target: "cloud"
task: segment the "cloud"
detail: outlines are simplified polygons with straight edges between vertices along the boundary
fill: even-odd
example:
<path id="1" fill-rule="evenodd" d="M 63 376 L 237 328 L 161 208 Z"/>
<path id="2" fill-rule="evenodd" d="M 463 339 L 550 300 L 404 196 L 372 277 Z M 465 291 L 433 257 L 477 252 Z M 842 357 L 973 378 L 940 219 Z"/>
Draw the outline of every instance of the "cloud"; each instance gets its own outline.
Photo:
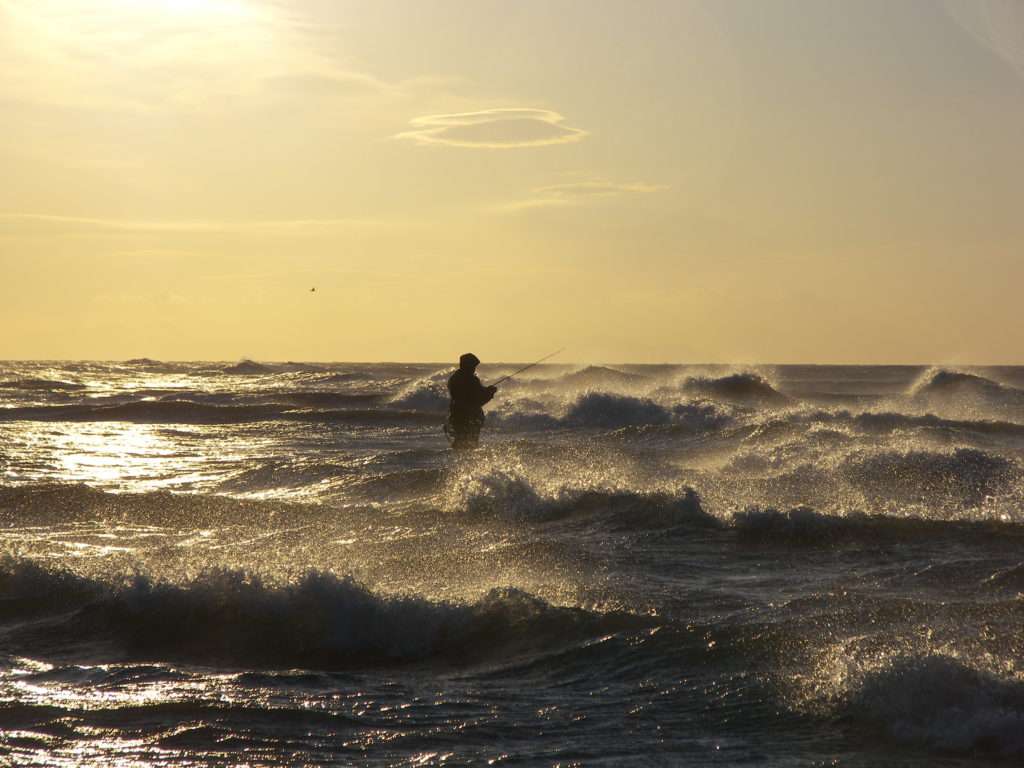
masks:
<path id="1" fill-rule="evenodd" d="M 1024 76 L 1024 7 L 1019 0 L 944 0 L 944 6 L 950 17 L 970 35 L 1013 68 L 1019 76 Z"/>
<path id="2" fill-rule="evenodd" d="M 206 112 L 229 109 L 296 91 L 313 96 L 403 92 L 405 83 L 388 83 L 366 73 L 352 71 L 309 42 L 311 33 L 301 20 L 268 0 L 179 0 L 175 2 L 140 2 L 136 0 L 0 0 L 0 98 L 19 102 L 91 109 L 109 109 L 144 114 L 169 110 Z"/>
<path id="3" fill-rule="evenodd" d="M 496 206 L 496 211 L 511 212 L 541 208 L 580 206 L 596 201 L 633 194 L 650 193 L 667 189 L 666 185 L 661 185 L 638 182 L 619 183 L 600 179 L 569 182 L 535 188 L 528 198 Z"/>
<path id="4" fill-rule="evenodd" d="M 481 111 L 416 117 L 409 122 L 415 129 L 397 134 L 395 138 L 412 141 L 422 145 L 438 145 L 467 148 L 510 149 L 547 146 L 574 143 L 588 136 L 587 131 L 564 125 L 564 117 L 556 112 L 533 108 L 496 108 Z"/>

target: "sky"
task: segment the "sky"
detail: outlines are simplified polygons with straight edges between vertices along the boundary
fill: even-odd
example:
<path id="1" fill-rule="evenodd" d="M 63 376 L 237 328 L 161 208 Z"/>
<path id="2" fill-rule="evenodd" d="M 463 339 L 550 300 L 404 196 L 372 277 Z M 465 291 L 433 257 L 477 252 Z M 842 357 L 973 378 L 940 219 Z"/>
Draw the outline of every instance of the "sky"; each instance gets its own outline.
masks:
<path id="1" fill-rule="evenodd" d="M 529 360 L 564 345 L 568 362 L 624 362 L 1024 364 L 1024 207 L 1024 4 L 1015 0 L 310 0 L 0 0 L 0 359 L 78 359 L 447 361 L 470 349 L 484 360 Z"/>

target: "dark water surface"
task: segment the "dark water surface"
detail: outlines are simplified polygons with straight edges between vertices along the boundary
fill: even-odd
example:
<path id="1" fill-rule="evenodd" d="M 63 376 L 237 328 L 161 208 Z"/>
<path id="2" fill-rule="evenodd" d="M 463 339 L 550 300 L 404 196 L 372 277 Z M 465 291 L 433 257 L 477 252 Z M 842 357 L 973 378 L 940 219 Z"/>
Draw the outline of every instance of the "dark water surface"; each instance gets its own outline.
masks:
<path id="1" fill-rule="evenodd" d="M 453 456 L 442 437 L 445 367 L 438 365 L 167 364 L 144 360 L 127 363 L 0 363 L 0 764 L 52 766 L 509 765 L 1017 765 L 1024 759 L 1024 369 L 781 366 L 752 369 L 672 366 L 540 367 L 501 388 L 479 452 Z M 485 382 L 513 366 L 483 367 Z"/>

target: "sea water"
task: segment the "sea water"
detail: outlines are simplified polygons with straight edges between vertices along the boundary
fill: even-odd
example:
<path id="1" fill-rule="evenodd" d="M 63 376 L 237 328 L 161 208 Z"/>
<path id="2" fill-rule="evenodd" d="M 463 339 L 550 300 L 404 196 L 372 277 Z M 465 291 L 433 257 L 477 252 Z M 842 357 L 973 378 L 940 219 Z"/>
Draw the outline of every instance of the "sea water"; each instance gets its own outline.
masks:
<path id="1" fill-rule="evenodd" d="M 542 366 L 504 384 L 491 406 L 480 449 L 453 453 L 443 436 L 448 365 L 0 362 L 0 764 L 45 766 L 516 765 L 1019 765 L 1024 755 L 1024 369 L 881 367 Z M 485 384 L 516 367 L 493 365 L 479 370 Z"/>

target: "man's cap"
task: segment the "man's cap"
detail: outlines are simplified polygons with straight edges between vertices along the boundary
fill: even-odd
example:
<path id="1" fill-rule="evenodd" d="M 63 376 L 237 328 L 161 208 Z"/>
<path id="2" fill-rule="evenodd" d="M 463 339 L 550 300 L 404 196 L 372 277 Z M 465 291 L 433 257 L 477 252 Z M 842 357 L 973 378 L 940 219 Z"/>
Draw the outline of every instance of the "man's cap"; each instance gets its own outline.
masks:
<path id="1" fill-rule="evenodd" d="M 479 365 L 480 361 L 473 353 L 467 353 L 460 356 L 459 361 L 460 367 L 476 366 Z"/>

